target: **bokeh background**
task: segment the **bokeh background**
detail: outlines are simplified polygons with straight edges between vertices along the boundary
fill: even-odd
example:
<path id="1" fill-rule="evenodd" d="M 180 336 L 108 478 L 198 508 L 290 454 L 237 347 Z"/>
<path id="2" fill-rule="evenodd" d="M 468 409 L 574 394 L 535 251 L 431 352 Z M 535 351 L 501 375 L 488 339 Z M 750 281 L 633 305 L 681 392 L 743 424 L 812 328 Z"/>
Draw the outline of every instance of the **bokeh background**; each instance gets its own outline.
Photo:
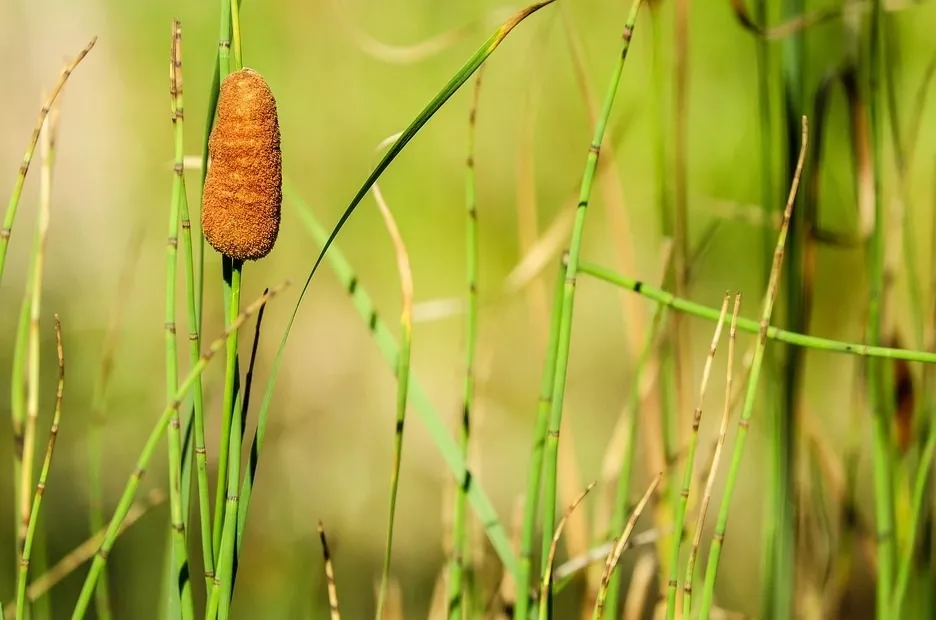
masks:
<path id="1" fill-rule="evenodd" d="M 0 3 L 3 111 L 0 115 L 0 195 L 9 193 L 44 92 L 52 87 L 63 62 L 98 34 L 97 46 L 71 78 L 63 94 L 43 309 L 43 380 L 41 429 L 47 428 L 55 388 L 53 311 L 63 319 L 68 374 L 62 428 L 44 507 L 52 561 L 87 538 L 87 439 L 90 405 L 107 329 L 116 306 L 123 307 L 105 429 L 106 507 L 111 511 L 147 434 L 163 406 L 163 294 L 165 231 L 172 176 L 167 62 L 171 18 L 183 22 L 186 151 L 196 156 L 201 148 L 218 24 L 217 2 L 12 0 Z M 344 612 L 351 619 L 372 615 L 374 581 L 379 574 L 392 452 L 395 384 L 367 331 L 331 272 L 324 267 L 312 283 L 296 322 L 279 380 L 233 608 L 238 618 L 325 615 L 316 521 L 321 517 L 330 533 Z M 284 0 L 276 3 L 245 2 L 242 11 L 245 64 L 264 73 L 278 100 L 285 172 L 327 227 L 335 221 L 370 168 L 377 143 L 407 124 L 504 17 L 517 7 L 490 0 L 441 3 L 430 0 Z M 556 5 L 522 23 L 487 64 L 478 113 L 477 160 L 480 241 L 481 351 L 476 439 L 478 477 L 506 521 L 524 485 L 541 363 L 537 288 L 505 294 L 504 279 L 523 257 L 519 165 L 532 157 L 539 232 L 543 233 L 576 193 L 592 130 Z M 761 199 L 754 41 L 736 23 L 728 2 L 694 3 L 690 23 L 688 136 L 690 236 L 696 242 L 728 205 L 755 205 Z M 614 266 L 617 247 L 632 251 L 637 277 L 658 279 L 661 241 L 655 146 L 662 114 L 670 140 L 673 6 L 655 2 L 665 88 L 654 85 L 650 14 L 641 14 L 611 123 L 622 202 L 611 206 L 596 190 L 583 250 L 587 259 Z M 471 88 L 462 88 L 383 176 L 382 186 L 411 254 L 417 304 L 465 297 L 464 167 Z M 624 320 L 617 291 L 584 278 L 577 302 L 566 417 L 573 420 L 575 471 L 582 485 L 599 476 L 604 447 L 632 384 L 632 342 L 643 340 Z M 402 584 L 406 617 L 425 617 L 436 575 L 442 565 L 448 473 L 415 414 L 407 428 L 393 570 Z M 757 614 L 763 429 L 755 421 L 719 581 L 721 605 Z M 749 223 L 724 219 L 693 269 L 691 298 L 717 307 L 726 288 L 745 294 L 745 315 L 755 316 L 762 292 L 762 230 Z M 168 506 L 162 505 L 120 538 L 110 559 L 116 617 L 154 618 Z M 865 297 L 864 254 L 860 249 L 820 249 L 812 333 L 860 341 Z M 460 314 L 416 322 L 413 367 L 440 412 L 455 420 L 460 409 L 465 332 Z M 393 249 L 372 198 L 367 197 L 338 239 L 387 322 L 396 327 L 401 299 Z M 8 377 L 37 204 L 38 165 L 33 166 L 19 211 L 0 295 L 0 376 Z M 615 59 L 628 6 L 603 0 L 564 1 L 581 36 L 588 77 L 600 95 Z M 854 360 L 810 353 L 805 388 L 815 423 L 835 442 L 847 435 Z M 844 103 L 838 98 L 832 106 L 822 200 L 823 223 L 851 231 L 857 222 Z M 319 250 L 286 202 L 279 242 L 270 257 L 246 270 L 246 300 L 285 278 L 301 284 Z M 936 115 L 926 106 L 908 189 L 921 277 L 929 277 Z M 924 3 L 899 17 L 901 61 L 898 98 L 906 118 L 933 48 L 936 6 Z M 834 19 L 807 34 L 809 85 L 842 58 L 845 34 L 842 22 Z M 0 598 L 10 601 L 14 580 L 13 505 L 10 475 L 0 477 Z M 264 383 L 298 285 L 270 304 L 257 376 Z M 205 337 L 223 329 L 219 257 L 208 248 Z M 445 48 L 417 61 L 401 61 L 378 46 L 409 46 L 454 29 L 463 29 Z M 209 449 L 217 443 L 222 370 L 218 363 L 206 373 L 206 399 L 212 415 Z M 691 385 L 697 385 L 712 325 L 691 320 Z M 54 589 L 55 617 L 64 617 L 84 578 L 80 570 Z M 9 423 L 0 423 L 0 473 L 12 464 Z M 707 409 L 720 412 L 723 380 L 719 369 L 710 388 Z M 626 220 L 632 236 L 620 239 L 608 223 L 612 206 Z M 117 275 L 132 260 L 133 287 L 118 299 Z M 164 486 L 166 465 L 158 459 L 143 488 Z M 0 381 L 0 420 L 8 420 L 9 380 Z M 190 205 L 198 205 L 196 171 L 188 182 Z M 635 488 L 650 480 L 639 459 Z M 552 287 L 552 270 L 547 268 L 541 286 Z M 710 438 L 716 414 L 702 428 Z"/>

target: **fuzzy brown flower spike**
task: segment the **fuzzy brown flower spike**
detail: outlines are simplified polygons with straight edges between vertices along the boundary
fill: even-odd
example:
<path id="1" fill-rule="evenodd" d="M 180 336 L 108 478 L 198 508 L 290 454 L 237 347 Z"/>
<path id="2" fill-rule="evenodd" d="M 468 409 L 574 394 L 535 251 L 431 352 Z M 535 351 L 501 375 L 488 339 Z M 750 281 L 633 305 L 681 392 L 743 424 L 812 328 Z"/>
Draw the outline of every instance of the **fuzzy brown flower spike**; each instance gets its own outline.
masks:
<path id="1" fill-rule="evenodd" d="M 231 258 L 239 260 L 256 260 L 264 257 L 272 250 L 278 234 L 282 197 L 282 171 L 279 128 L 275 99 L 265 80 L 254 70 L 244 68 L 227 76 L 220 86 L 216 120 L 209 141 L 210 164 L 204 186 L 202 210 L 202 228 L 206 239 L 218 251 Z"/>

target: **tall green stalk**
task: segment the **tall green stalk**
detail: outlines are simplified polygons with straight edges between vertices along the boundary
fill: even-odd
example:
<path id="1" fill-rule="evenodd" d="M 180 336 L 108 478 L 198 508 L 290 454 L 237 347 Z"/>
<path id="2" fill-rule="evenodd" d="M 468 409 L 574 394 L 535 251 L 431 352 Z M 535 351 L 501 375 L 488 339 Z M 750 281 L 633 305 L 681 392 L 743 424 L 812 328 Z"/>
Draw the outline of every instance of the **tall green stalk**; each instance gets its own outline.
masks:
<path id="1" fill-rule="evenodd" d="M 784 365 L 780 373 L 782 383 L 780 405 L 774 416 L 771 446 L 772 464 L 770 470 L 766 533 L 767 557 L 771 560 L 764 583 L 767 589 L 764 599 L 766 616 L 780 620 L 791 619 L 795 600 L 795 553 L 796 549 L 795 502 L 796 498 L 795 481 L 796 443 L 798 424 L 798 402 L 802 381 L 802 349 L 787 346 L 782 358 Z M 805 84 L 805 34 L 800 29 L 783 40 L 782 68 L 785 103 L 784 132 L 786 143 L 785 175 L 788 185 L 796 172 L 797 155 L 800 150 L 800 123 L 806 107 Z M 802 334 L 806 331 L 804 252 L 806 243 L 805 211 L 795 204 L 789 230 L 788 263 L 785 299 L 786 328 Z M 805 11 L 805 0 L 783 0 L 782 15 L 787 19 L 798 17 Z M 773 196 L 767 204 L 775 204 Z"/>
<path id="2" fill-rule="evenodd" d="M 868 401 L 872 418 L 874 486 L 875 490 L 875 515 L 877 538 L 878 572 L 876 582 L 876 608 L 878 618 L 888 618 L 895 575 L 895 546 L 892 469 L 892 449 L 884 373 L 886 367 L 877 359 L 868 359 Z M 882 119 L 883 109 L 880 85 L 883 68 L 881 64 L 881 25 L 883 6 L 881 0 L 875 0 L 870 19 L 868 56 L 869 110 L 874 173 L 874 227 L 868 250 L 869 300 L 865 340 L 869 346 L 878 345 L 881 337 L 881 322 L 884 288 L 885 236 L 885 217 L 883 185 L 883 167 L 884 144 Z"/>
<path id="3" fill-rule="evenodd" d="M 461 454 L 467 463 L 471 426 L 471 416 L 474 402 L 475 380 L 474 369 L 477 344 L 478 287 L 478 231 L 475 168 L 474 158 L 477 109 L 483 70 L 483 65 L 478 71 L 469 115 L 468 154 L 466 160 L 466 205 L 467 209 L 466 262 L 468 297 L 466 324 L 466 355 L 460 442 Z M 452 553 L 449 564 L 448 595 L 448 611 L 450 619 L 455 620 L 462 617 L 465 588 L 463 581 L 464 565 L 468 548 L 466 507 L 467 503 L 468 470 L 456 489 L 453 522 Z"/>
<path id="4" fill-rule="evenodd" d="M 566 271 L 563 286 L 563 303 L 559 329 L 553 397 L 546 446 L 545 471 L 546 482 L 543 509 L 543 534 L 542 555 L 544 563 L 547 558 L 552 535 L 555 529 L 556 509 L 556 496 L 558 473 L 558 446 L 571 341 L 572 318 L 577 274 L 585 221 L 601 145 L 621 77 L 641 1 L 635 0 L 630 11 L 625 26 L 619 59 L 613 71 L 587 156 L 566 266 Z"/>
<path id="5" fill-rule="evenodd" d="M 180 209 L 184 187 L 183 179 L 184 169 L 182 162 L 184 154 L 182 115 L 184 115 L 181 67 L 181 26 L 176 19 L 172 26 L 172 52 L 170 60 L 170 108 L 174 137 L 175 161 L 169 217 L 169 225 L 166 256 L 165 299 L 165 325 L 166 401 L 170 400 L 178 388 L 178 365 L 175 312 L 176 304 L 176 287 Z M 171 584 L 178 592 L 180 604 L 180 616 L 185 620 L 194 618 L 194 607 L 189 576 L 185 517 L 183 513 L 181 480 L 182 458 L 181 424 L 177 408 L 170 419 L 168 433 L 169 487 L 173 568 Z"/>
<path id="6" fill-rule="evenodd" d="M 543 369 L 534 432 L 534 440 L 527 477 L 520 548 L 520 557 L 514 618 L 525 620 L 529 616 L 531 604 L 531 591 L 530 586 L 533 564 L 534 541 L 536 529 L 543 469 L 544 451 L 552 402 L 559 327 L 562 312 L 564 269 L 561 264 L 557 272 L 557 281 L 555 285 L 549 335 Z"/>

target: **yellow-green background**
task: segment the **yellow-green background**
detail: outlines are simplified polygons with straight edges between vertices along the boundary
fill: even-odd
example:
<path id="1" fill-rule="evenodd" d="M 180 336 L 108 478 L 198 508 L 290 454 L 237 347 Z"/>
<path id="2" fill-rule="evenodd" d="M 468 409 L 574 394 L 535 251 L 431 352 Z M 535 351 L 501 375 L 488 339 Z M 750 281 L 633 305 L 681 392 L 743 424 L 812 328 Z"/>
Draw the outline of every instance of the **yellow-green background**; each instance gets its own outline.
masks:
<path id="1" fill-rule="evenodd" d="M 42 98 L 63 64 L 95 34 L 99 41 L 63 93 L 43 310 L 43 382 L 40 428 L 47 428 L 54 391 L 53 311 L 62 315 L 68 370 L 61 434 L 44 507 L 52 561 L 86 538 L 88 410 L 119 274 L 136 226 L 145 231 L 118 345 L 106 429 L 106 504 L 109 513 L 163 404 L 163 277 L 172 149 L 167 67 L 171 18 L 183 21 L 186 151 L 199 153 L 218 26 L 218 2 L 22 1 L 0 3 L 3 110 L 0 116 L 0 194 L 8 195 Z M 321 517 L 331 535 L 342 604 L 348 618 L 368 617 L 382 553 L 396 386 L 367 331 L 327 267 L 312 283 L 295 326 L 277 388 L 235 596 L 236 618 L 297 617 L 316 605 L 316 618 L 325 614 L 315 522 Z M 407 124 L 489 33 L 506 6 L 493 1 L 357 0 L 248 2 L 242 12 L 245 64 L 263 73 L 278 99 L 284 168 L 327 227 L 333 223 L 372 164 L 375 145 Z M 534 155 L 541 230 L 577 189 L 591 132 L 555 5 L 524 22 L 489 61 L 480 103 L 477 146 L 482 353 L 477 433 L 481 482 L 505 520 L 524 484 L 540 367 L 526 296 L 500 297 L 503 277 L 519 262 L 516 185 L 521 128 L 536 98 Z M 690 94 L 688 120 L 690 230 L 695 240 L 712 219 L 707 207 L 718 200 L 755 204 L 761 199 L 754 42 L 735 22 L 728 1 L 693 2 L 690 37 Z M 382 186 L 411 253 L 417 302 L 464 295 L 464 162 L 470 88 L 454 96 L 384 176 Z M 639 276 L 653 278 L 658 270 L 659 229 L 650 20 L 640 18 L 613 117 L 617 162 L 634 239 L 611 238 L 600 191 L 596 191 L 583 256 L 612 265 L 611 244 L 633 244 Z M 627 338 L 616 291 L 586 278 L 579 288 L 566 413 L 574 422 L 582 485 L 598 476 L 607 437 L 632 383 Z M 406 439 L 393 571 L 403 584 L 407 617 L 423 617 L 442 556 L 444 465 L 414 415 Z M 754 437 L 735 504 L 719 585 L 722 606 L 757 613 L 763 426 L 754 419 Z M 109 565 L 117 618 L 154 618 L 167 510 L 164 505 L 119 539 Z M 755 314 L 761 293 L 761 230 L 726 221 L 694 272 L 692 298 L 716 306 L 726 288 L 743 291 L 747 316 Z M 861 250 L 819 251 L 813 333 L 860 340 L 864 297 L 864 259 Z M 366 199 L 338 239 L 387 321 L 395 327 L 400 304 L 393 250 L 372 199 Z M 464 331 L 461 319 L 454 317 L 415 326 L 413 365 L 440 412 L 454 420 L 460 409 Z M 13 338 L 36 216 L 39 159 L 32 168 L 15 227 L 0 297 L 0 376 L 9 377 Z M 854 363 L 845 358 L 811 354 L 806 371 L 807 404 L 835 444 L 846 438 Z M 616 58 L 627 3 L 592 0 L 567 1 L 584 42 L 588 73 L 599 95 Z M 318 252 L 287 202 L 278 244 L 270 257 L 246 270 L 246 300 L 283 278 L 302 283 Z M 827 225 L 850 231 L 856 222 L 844 108 L 839 97 L 833 106 L 822 209 Z M 936 117 L 929 108 L 924 117 L 909 191 L 921 277 L 929 275 Z M 933 53 L 934 7 L 929 3 L 899 17 L 902 60 L 898 97 L 905 126 L 924 67 Z M 407 45 L 473 22 L 468 34 L 437 55 L 415 64 L 392 64 L 363 52 L 337 13 L 387 44 Z M 9 423 L 0 423 L 0 524 L 0 600 L 9 601 L 13 591 L 13 503 Z M 807 36 L 809 84 L 842 59 L 842 22 L 832 21 Z M 269 307 L 257 376 L 263 382 L 298 287 L 293 287 Z M 208 248 L 205 337 L 221 330 L 219 257 Z M 208 452 L 215 452 L 221 371 L 218 364 L 206 374 L 206 395 L 212 418 Z M 664 71 L 672 75 L 672 1 L 659 2 Z M 54 590 L 55 617 L 65 617 L 82 581 L 78 572 Z M 693 386 L 700 371 L 711 326 L 693 321 Z M 717 370 L 706 410 L 720 411 L 722 380 Z M 143 487 L 164 485 L 163 451 Z M 0 381 L 0 421 L 8 418 L 9 380 Z M 197 172 L 189 176 L 190 202 L 197 206 Z M 662 113 L 671 119 L 669 86 Z M 637 485 L 648 479 L 639 460 Z"/>

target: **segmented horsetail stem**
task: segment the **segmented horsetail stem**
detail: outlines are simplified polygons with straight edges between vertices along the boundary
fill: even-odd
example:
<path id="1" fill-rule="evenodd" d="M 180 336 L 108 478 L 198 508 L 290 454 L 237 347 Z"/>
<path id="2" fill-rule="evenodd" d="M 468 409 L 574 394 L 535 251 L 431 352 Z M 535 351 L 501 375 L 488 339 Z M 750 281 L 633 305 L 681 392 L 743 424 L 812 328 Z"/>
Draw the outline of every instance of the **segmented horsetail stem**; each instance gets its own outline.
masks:
<path id="1" fill-rule="evenodd" d="M 722 451 L 726 440 L 732 405 L 733 370 L 736 341 L 738 317 L 741 303 L 741 294 L 736 294 L 729 333 L 724 407 L 716 445 L 703 494 L 697 518 L 696 526 L 688 559 L 684 585 L 684 591 L 682 613 L 683 617 L 690 617 L 691 611 L 691 600 L 695 571 L 695 566 L 706 516 L 711 499 L 715 480 L 721 460 Z"/>
<path id="2" fill-rule="evenodd" d="M 56 108 L 47 119 L 42 134 L 41 152 L 42 162 L 40 177 L 39 210 L 33 250 L 29 270 L 29 281 L 23 302 L 23 317 L 28 307 L 28 336 L 25 361 L 26 367 L 26 416 L 22 439 L 21 467 L 19 485 L 19 510 L 20 520 L 17 536 L 17 551 L 21 554 L 25 546 L 32 508 L 33 490 L 32 476 L 36 449 L 36 428 L 39 414 L 40 364 L 40 324 L 42 293 L 46 248 L 51 220 L 51 206 L 52 173 L 55 157 L 55 144 L 58 127 L 58 113 Z"/>
<path id="3" fill-rule="evenodd" d="M 466 209 L 467 213 L 466 242 L 466 262 L 468 305 L 467 310 L 465 375 L 460 434 L 460 448 L 464 459 L 468 460 L 472 413 L 475 390 L 475 362 L 477 343 L 478 287 L 478 233 L 475 164 L 475 141 L 478 104 L 483 74 L 483 64 L 477 71 L 469 113 L 468 142 L 466 162 Z M 466 555 L 468 550 L 467 505 L 467 490 L 470 473 L 466 468 L 464 477 L 456 490 L 453 517 L 453 537 L 448 579 L 449 617 L 454 619 L 462 616 L 462 601 L 465 591 L 464 576 Z"/>
<path id="4" fill-rule="evenodd" d="M 748 432 L 757 394 L 757 387 L 767 342 L 769 324 L 778 291 L 786 242 L 796 195 L 799 185 L 808 144 L 808 118 L 802 116 L 802 139 L 800 151 L 790 188 L 780 232 L 774 254 L 768 286 L 765 296 L 756 347 L 743 410 L 738 425 L 738 432 L 709 555 L 705 578 L 705 584 L 699 618 L 707 619 L 712 607 L 715 583 L 720 556 L 725 536 L 733 491 L 741 465 L 744 445 Z"/>
<path id="5" fill-rule="evenodd" d="M 322 548 L 327 585 L 327 589 L 331 620 L 340 620 L 340 616 L 337 593 L 336 583 L 334 569 L 323 523 L 319 519 L 317 528 Z"/>
<path id="6" fill-rule="evenodd" d="M 221 83 L 215 123 L 209 142 L 210 163 L 205 181 L 202 210 L 202 228 L 206 239 L 221 254 L 237 260 L 255 260 L 265 257 L 272 250 L 278 235 L 282 197 L 282 168 L 279 129 L 275 98 L 263 77 L 253 69 L 245 68 L 228 75 Z"/>
<path id="7" fill-rule="evenodd" d="M 605 570 L 594 608 L 593 620 L 600 620 L 604 614 L 605 603 L 611 578 L 623 552 L 627 547 L 632 533 L 639 518 L 663 477 L 663 472 L 659 472 L 655 477 L 636 506 L 622 534 L 615 544 L 607 559 Z"/>
<path id="8" fill-rule="evenodd" d="M 61 407 L 64 390 L 65 371 L 61 324 L 59 316 L 55 314 L 55 326 L 58 366 L 58 380 L 53 418 L 43 464 L 34 497 L 24 545 L 21 557 L 17 585 L 16 610 L 16 620 L 22 620 L 27 616 L 27 582 L 32 546 L 34 539 L 40 511 L 57 438 L 61 414 Z"/>
<path id="9" fill-rule="evenodd" d="M 183 102 L 182 54 L 181 47 L 182 37 L 181 24 L 177 19 L 172 21 L 170 63 L 170 115 L 173 126 L 176 164 L 173 170 L 173 185 L 169 213 L 168 236 L 166 251 L 165 302 L 165 332 L 166 400 L 171 400 L 178 388 L 178 358 L 176 338 L 176 282 L 181 195 L 184 190 L 183 179 L 184 170 L 181 159 L 184 155 L 183 130 L 184 107 Z M 168 455 L 171 543 L 171 587 L 177 590 L 172 596 L 179 596 L 182 618 L 194 618 L 194 611 L 188 565 L 187 542 L 182 496 L 182 455 L 181 424 L 178 408 L 174 408 L 170 419 L 168 431 Z"/>
<path id="10" fill-rule="evenodd" d="M 589 147 L 582 179 L 565 272 L 561 318 L 559 325 L 558 347 L 555 362 L 555 374 L 552 405 L 548 430 L 545 465 L 546 481 L 543 510 L 543 555 L 547 556 L 551 533 L 555 530 L 556 508 L 556 490 L 558 475 L 558 448 L 571 343 L 572 319 L 579 258 L 590 196 L 597 167 L 600 148 L 616 95 L 640 6 L 642 0 L 635 0 L 625 23 L 619 59 L 613 71 L 605 98 Z"/>
<path id="11" fill-rule="evenodd" d="M 61 73 L 58 81 L 50 94 L 41 107 L 40 112 L 17 176 L 0 232 L 0 281 L 2 278 L 6 256 L 13 225 L 24 185 L 26 176 L 37 146 L 41 130 L 53 105 L 71 74 L 90 51 L 97 41 L 96 35 L 68 66 Z"/>
<path id="12" fill-rule="evenodd" d="M 86 578 L 72 616 L 72 620 L 83 618 L 86 612 L 99 575 L 103 569 L 123 522 L 127 518 L 134 496 L 151 458 L 173 414 L 181 405 L 182 401 L 196 379 L 203 371 L 217 353 L 224 348 L 230 333 L 240 328 L 248 318 L 289 285 L 289 280 L 271 289 L 243 310 L 238 316 L 225 330 L 223 334 L 212 342 L 207 350 L 202 354 L 162 413 L 146 442 L 137 462 L 136 469 L 132 472 Z"/>
<path id="13" fill-rule="evenodd" d="M 703 369 L 697 404 L 693 415 L 692 430 L 688 455 L 686 460 L 683 478 L 683 485 L 676 510 L 674 531 L 675 535 L 671 553 L 668 585 L 667 590 L 666 614 L 668 620 L 674 620 L 676 613 L 676 604 L 678 580 L 678 568 L 681 542 L 694 467 L 695 457 L 699 441 L 699 431 L 702 415 L 704 398 L 711 370 L 731 296 L 727 292 L 724 297 L 718 322 L 716 326 Z"/>
<path id="14" fill-rule="evenodd" d="M 580 494 L 567 509 L 563 517 L 559 522 L 552 539 L 540 589 L 540 603 L 539 616 L 540 620 L 545 620 L 552 616 L 552 601 L 553 567 L 559 541 L 563 530 L 569 518 L 575 510 L 597 483 L 597 481 L 592 481 Z"/>

